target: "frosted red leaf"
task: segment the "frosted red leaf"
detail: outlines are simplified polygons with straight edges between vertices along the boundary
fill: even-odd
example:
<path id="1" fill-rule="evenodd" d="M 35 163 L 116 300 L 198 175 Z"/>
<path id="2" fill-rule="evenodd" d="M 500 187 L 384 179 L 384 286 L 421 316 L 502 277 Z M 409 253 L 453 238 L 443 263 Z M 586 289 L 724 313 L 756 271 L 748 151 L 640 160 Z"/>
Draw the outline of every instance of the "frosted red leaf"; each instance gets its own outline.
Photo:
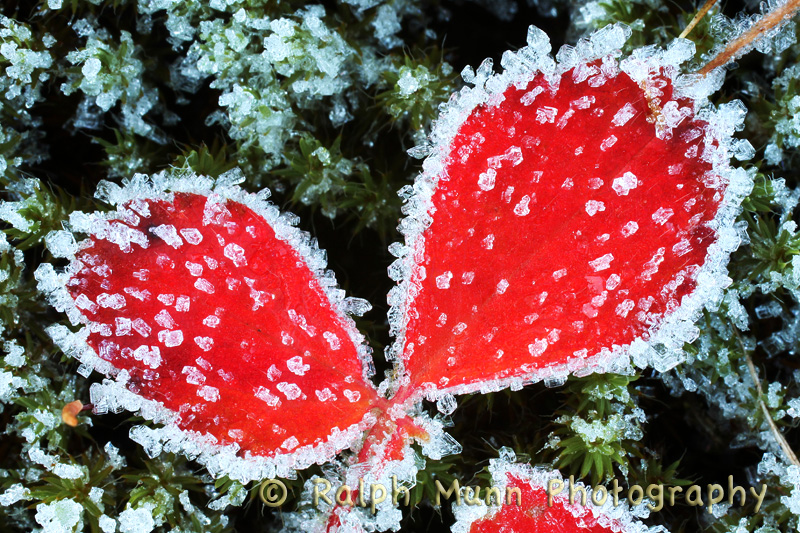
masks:
<path id="1" fill-rule="evenodd" d="M 560 498 L 554 501 L 552 506 L 548 506 L 548 497 L 544 486 L 532 487 L 525 479 L 509 476 L 507 486 L 520 488 L 522 505 L 516 505 L 514 498 L 511 505 L 505 504 L 495 513 L 489 517 L 474 522 L 469 529 L 469 533 L 497 533 L 509 531 L 523 531 L 527 533 L 551 533 L 555 531 L 562 533 L 595 533 L 618 532 L 619 528 L 601 525 L 596 517 L 588 512 L 577 518 L 569 508 L 566 499 Z"/>
<path id="2" fill-rule="evenodd" d="M 473 392 L 607 368 L 635 342 L 649 341 L 688 296 L 696 295 L 697 278 L 706 263 L 716 264 L 719 220 L 728 181 L 721 158 L 719 133 L 697 116 L 693 99 L 673 95 L 674 72 L 653 66 L 645 82 L 635 81 L 612 60 L 595 61 L 570 69 L 555 77 L 538 72 L 512 83 L 470 110 L 450 141 L 438 149 L 439 168 L 421 179 L 433 192 L 415 208 L 424 230 L 408 238 L 409 273 L 399 288 L 405 318 L 395 350 L 407 376 L 398 400 L 425 394 Z"/>
<path id="3" fill-rule="evenodd" d="M 319 278 L 292 242 L 278 237 L 272 225 L 260 214 L 240 202 L 178 191 L 169 199 L 139 199 L 124 203 L 81 246 L 73 259 L 66 287 L 89 329 L 87 345 L 104 361 L 114 366 L 110 374 L 127 371 L 126 388 L 144 399 L 157 402 L 178 416 L 178 428 L 212 436 L 222 445 L 234 444 L 253 455 L 270 457 L 326 442 L 335 434 L 359 423 L 378 400 L 375 388 L 364 376 L 363 357 L 351 335 L 353 326 L 332 303 Z M 337 442 L 326 456 L 351 443 Z"/>
<path id="4" fill-rule="evenodd" d="M 491 487 L 481 487 L 479 499 L 482 503 L 476 506 L 453 504 L 457 521 L 452 528 L 453 533 L 497 533 L 511 531 L 523 531 L 527 533 L 549 532 L 570 533 L 604 533 L 608 532 L 667 533 L 660 527 L 649 528 L 640 522 L 631 514 L 624 495 L 615 502 L 613 495 L 606 492 L 593 493 L 594 489 L 575 482 L 575 496 L 571 503 L 569 498 L 569 480 L 563 480 L 559 471 L 549 471 L 524 464 L 514 464 L 501 459 L 493 459 L 490 464 L 493 480 Z M 496 495 L 492 495 L 491 505 L 485 505 L 485 500 L 490 488 L 496 488 L 502 502 L 496 502 Z M 591 498 L 593 494 L 600 505 L 592 503 Z M 549 494 L 547 485 L 554 481 Z M 555 482 L 561 483 L 561 491 Z M 582 494 L 587 494 L 584 502 Z M 476 498 L 474 491 L 470 496 Z"/>

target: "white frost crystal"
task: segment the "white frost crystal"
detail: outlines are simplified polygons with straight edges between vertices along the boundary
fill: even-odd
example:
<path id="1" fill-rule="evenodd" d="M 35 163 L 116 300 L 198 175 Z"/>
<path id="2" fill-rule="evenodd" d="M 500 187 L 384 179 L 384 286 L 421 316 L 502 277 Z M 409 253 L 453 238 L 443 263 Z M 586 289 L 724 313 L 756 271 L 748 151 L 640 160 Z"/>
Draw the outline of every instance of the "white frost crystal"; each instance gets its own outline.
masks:
<path id="1" fill-rule="evenodd" d="M 628 194 L 633 189 L 638 186 L 638 179 L 632 172 L 626 172 L 620 177 L 613 180 L 612 185 L 613 190 L 619 195 L 624 196 Z"/>
<path id="2" fill-rule="evenodd" d="M 67 499 L 61 499 L 48 504 L 40 503 L 36 508 L 36 522 L 41 525 L 43 533 L 63 533 L 80 529 L 83 521 L 83 506 L 79 503 L 73 500 Z"/>
<path id="3" fill-rule="evenodd" d="M 29 499 L 30 497 L 30 490 L 18 483 L 10 486 L 4 493 L 0 494 L 0 505 L 5 506 L 9 506 L 19 501 Z"/>
<path id="4" fill-rule="evenodd" d="M 118 518 L 120 533 L 149 533 L 154 530 L 156 525 L 152 515 L 152 510 L 146 507 L 142 507 L 135 509 L 129 507 L 121 512 Z"/>

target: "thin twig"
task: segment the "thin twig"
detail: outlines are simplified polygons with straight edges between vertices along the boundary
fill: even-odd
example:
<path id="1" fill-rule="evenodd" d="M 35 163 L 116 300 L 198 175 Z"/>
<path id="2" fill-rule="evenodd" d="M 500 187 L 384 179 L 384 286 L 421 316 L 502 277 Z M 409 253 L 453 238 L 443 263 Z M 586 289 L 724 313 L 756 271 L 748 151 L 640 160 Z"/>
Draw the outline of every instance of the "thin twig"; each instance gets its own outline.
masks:
<path id="1" fill-rule="evenodd" d="M 697 13 L 686 28 L 683 31 L 678 38 L 685 38 L 692 30 L 703 18 L 712 7 L 716 4 L 718 0 L 707 0 L 700 10 Z"/>
<path id="2" fill-rule="evenodd" d="M 800 467 L 800 462 L 783 435 L 773 420 L 771 415 L 763 399 L 764 393 L 753 362 L 748 350 L 746 349 L 738 332 L 734 330 L 749 370 L 750 375 L 757 389 L 758 402 L 773 435 L 789 461 L 794 465 Z"/>
<path id="3" fill-rule="evenodd" d="M 736 59 L 737 55 L 741 50 L 754 42 L 762 35 L 777 26 L 789 21 L 800 7 L 800 0 L 788 0 L 786 3 L 778 7 L 771 12 L 762 17 L 753 27 L 731 43 L 697 73 L 705 75 L 716 68 Z"/>

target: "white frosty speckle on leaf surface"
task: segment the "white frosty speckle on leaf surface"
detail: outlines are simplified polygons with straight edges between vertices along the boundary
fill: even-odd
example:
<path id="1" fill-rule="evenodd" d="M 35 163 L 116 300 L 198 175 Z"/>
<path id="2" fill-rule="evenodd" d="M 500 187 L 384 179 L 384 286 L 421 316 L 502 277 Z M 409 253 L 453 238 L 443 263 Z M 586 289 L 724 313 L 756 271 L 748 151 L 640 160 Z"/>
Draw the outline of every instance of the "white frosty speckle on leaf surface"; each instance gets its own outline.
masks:
<path id="1" fill-rule="evenodd" d="M 323 337 L 326 341 L 332 351 L 340 350 L 341 344 L 339 338 L 334 333 L 325 331 L 323 334 Z"/>
<path id="2" fill-rule="evenodd" d="M 494 168 L 489 168 L 487 171 L 479 175 L 478 184 L 479 188 L 484 191 L 489 191 L 493 189 L 495 184 L 495 179 L 497 172 Z"/>
<path id="3" fill-rule="evenodd" d="M 166 309 L 163 309 L 156 314 L 154 318 L 157 324 L 165 328 L 174 328 L 177 324 L 169 313 Z M 130 322 L 130 319 L 121 318 L 119 323 L 124 323 L 125 321 Z"/>
<path id="4" fill-rule="evenodd" d="M 214 344 L 213 338 L 207 337 L 198 336 L 194 338 L 194 342 L 202 349 L 205 351 L 210 351 Z"/>
<path id="5" fill-rule="evenodd" d="M 612 120 L 613 125 L 619 127 L 624 126 L 636 113 L 634 106 L 630 103 L 626 103 L 614 116 Z"/>
<path id="6" fill-rule="evenodd" d="M 157 336 L 159 341 L 163 343 L 165 346 L 170 347 L 180 346 L 183 342 L 183 332 L 180 330 L 163 330 L 158 332 Z"/>
<path id="7" fill-rule="evenodd" d="M 288 400 L 294 400 L 305 396 L 297 384 L 284 382 L 282 382 L 277 384 L 277 389 L 285 395 Z"/>
<path id="8" fill-rule="evenodd" d="M 528 195 L 524 195 L 519 202 L 514 208 L 514 214 L 518 216 L 524 216 L 530 213 L 529 202 L 530 204 L 531 199 Z"/>
<path id="9" fill-rule="evenodd" d="M 186 379 L 187 383 L 195 385 L 202 385 L 205 381 L 205 377 L 200 370 L 195 367 L 187 366 L 183 368 L 182 373 L 187 375 Z"/>
<path id="10" fill-rule="evenodd" d="M 352 402 L 356 402 L 360 399 L 361 395 L 359 391 L 352 391 L 348 389 L 345 389 L 344 392 L 345 397 L 352 403 Z"/>
<path id="11" fill-rule="evenodd" d="M 497 294 L 503 294 L 507 290 L 509 286 L 509 282 L 505 279 L 502 279 L 497 285 L 496 290 Z"/>
<path id="12" fill-rule="evenodd" d="M 210 294 L 214 294 L 215 290 L 214 286 L 210 282 L 203 278 L 200 278 L 195 282 L 194 287 L 200 291 Z"/>
<path id="13" fill-rule="evenodd" d="M 244 249 L 240 246 L 234 243 L 230 243 L 225 246 L 224 251 L 224 256 L 232 260 L 236 267 L 247 265 L 247 261 L 245 256 Z"/>
<path id="14" fill-rule="evenodd" d="M 614 259 L 613 255 L 609 253 L 589 262 L 590 267 L 595 271 L 601 271 L 609 268 L 610 264 Z"/>
<path id="15" fill-rule="evenodd" d="M 197 277 L 202 275 L 203 269 L 203 264 L 195 263 L 188 261 L 184 264 L 191 275 Z"/>
<path id="16" fill-rule="evenodd" d="M 663 225 L 674 213 L 672 209 L 660 207 L 657 211 L 653 213 L 652 218 L 655 223 L 659 225 Z"/>
<path id="17" fill-rule="evenodd" d="M 266 387 L 260 386 L 255 392 L 255 397 L 265 402 L 272 407 L 276 407 L 280 405 L 281 401 L 279 397 L 271 393 Z"/>
<path id="18" fill-rule="evenodd" d="M 623 236 L 627 237 L 634 234 L 638 229 L 638 224 L 634 221 L 629 221 L 623 226 L 622 231 Z"/>
<path id="19" fill-rule="evenodd" d="M 179 248 L 183 243 L 182 239 L 178 235 L 176 228 L 172 225 L 160 225 L 150 229 L 150 232 L 164 240 L 168 245 L 174 248 Z"/>
<path id="20" fill-rule="evenodd" d="M 600 201 L 590 200 L 585 204 L 585 210 L 589 216 L 593 216 L 597 213 L 606 210 L 604 203 Z"/>
<path id="21" fill-rule="evenodd" d="M 638 183 L 637 177 L 632 172 L 626 172 L 620 177 L 613 180 L 612 185 L 613 190 L 620 196 L 626 196 L 633 189 L 637 187 Z"/>
<path id="22" fill-rule="evenodd" d="M 197 395 L 210 402 L 215 402 L 219 400 L 220 396 L 219 391 L 217 388 L 209 386 L 203 386 L 197 391 Z"/>
<path id="23" fill-rule="evenodd" d="M 175 309 L 179 312 L 185 312 L 189 310 L 190 304 L 190 298 L 186 296 L 178 296 L 176 300 Z"/>
<path id="24" fill-rule="evenodd" d="M 104 293 L 97 296 L 97 304 L 105 308 L 120 309 L 125 306 L 125 298 L 119 294 L 115 294 L 111 295 Z"/>
<path id="25" fill-rule="evenodd" d="M 198 229 L 194 228 L 184 228 L 179 231 L 181 235 L 189 244 L 196 245 L 201 243 L 203 239 L 202 233 Z"/>
<path id="26" fill-rule="evenodd" d="M 548 341 L 544 339 L 538 339 L 533 343 L 528 345 L 528 350 L 532 356 L 537 357 L 543 354 L 547 349 L 548 345 Z"/>
<path id="27" fill-rule="evenodd" d="M 606 151 L 612 147 L 617 142 L 618 138 L 614 135 L 611 135 L 608 137 L 601 143 L 600 148 L 602 151 Z"/>
<path id="28" fill-rule="evenodd" d="M 324 402 L 333 399 L 335 401 L 336 397 L 330 389 L 326 387 L 321 390 L 315 390 L 315 394 L 320 401 Z"/>
<path id="29" fill-rule="evenodd" d="M 290 371 L 295 374 L 299 376 L 303 376 L 310 369 L 310 365 L 304 363 L 302 357 L 297 356 L 290 358 L 287 362 L 287 366 Z"/>

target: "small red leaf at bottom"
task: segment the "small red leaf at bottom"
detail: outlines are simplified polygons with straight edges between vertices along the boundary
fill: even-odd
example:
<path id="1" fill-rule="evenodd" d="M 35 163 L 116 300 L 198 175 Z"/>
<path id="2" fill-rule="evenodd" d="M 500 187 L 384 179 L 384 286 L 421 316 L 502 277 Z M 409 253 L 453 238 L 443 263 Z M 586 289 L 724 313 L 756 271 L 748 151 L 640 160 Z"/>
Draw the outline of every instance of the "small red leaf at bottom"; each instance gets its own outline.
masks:
<path id="1" fill-rule="evenodd" d="M 452 530 L 459 533 L 498 533 L 502 532 L 551 533 L 593 533 L 647 531 L 647 527 L 633 517 L 625 500 L 617 502 L 622 508 L 612 510 L 613 518 L 609 515 L 609 507 L 613 506 L 614 498 L 606 491 L 594 496 L 601 505 L 595 505 L 591 500 L 594 489 L 575 482 L 573 504 L 569 499 L 569 480 L 563 480 L 559 471 L 548 471 L 525 464 L 516 464 L 496 459 L 489 462 L 493 479 L 492 492 L 483 486 L 478 499 L 483 501 L 477 506 L 452 504 L 457 520 Z M 487 494 L 491 494 L 490 506 L 485 506 Z M 548 487 L 551 482 L 558 482 L 553 484 L 548 495 Z M 503 501 L 497 502 L 497 494 Z M 584 506 L 583 493 L 586 497 Z"/>

